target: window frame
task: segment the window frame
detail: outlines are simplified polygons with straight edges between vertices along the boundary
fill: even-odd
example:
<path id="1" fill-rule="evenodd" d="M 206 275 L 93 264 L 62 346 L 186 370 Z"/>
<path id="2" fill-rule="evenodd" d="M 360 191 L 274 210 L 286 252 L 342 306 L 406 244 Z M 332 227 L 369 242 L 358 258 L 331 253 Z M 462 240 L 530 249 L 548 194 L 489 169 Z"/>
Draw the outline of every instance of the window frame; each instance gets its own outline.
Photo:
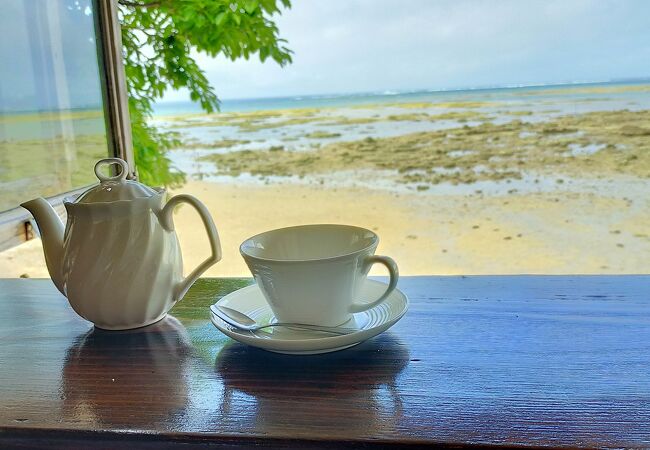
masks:
<path id="1" fill-rule="evenodd" d="M 129 164 L 129 178 L 136 179 L 137 173 L 133 153 L 130 119 L 128 109 L 128 99 L 122 55 L 121 33 L 116 1 L 92 0 L 98 61 L 107 141 L 107 155 L 122 158 Z M 20 206 L 0 213 L 0 252 L 34 238 L 38 233 L 31 215 Z M 65 219 L 64 199 L 77 196 L 89 187 L 85 186 L 77 189 L 46 198 L 61 217 Z"/>

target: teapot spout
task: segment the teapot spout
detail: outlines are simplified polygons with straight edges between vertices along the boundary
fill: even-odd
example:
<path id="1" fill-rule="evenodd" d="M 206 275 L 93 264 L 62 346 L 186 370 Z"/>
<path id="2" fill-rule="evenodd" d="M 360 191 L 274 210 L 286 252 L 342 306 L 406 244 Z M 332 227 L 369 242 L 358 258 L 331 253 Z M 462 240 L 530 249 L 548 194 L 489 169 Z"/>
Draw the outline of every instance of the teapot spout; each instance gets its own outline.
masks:
<path id="1" fill-rule="evenodd" d="M 38 198 L 21 204 L 21 206 L 29 211 L 34 217 L 40 232 L 44 250 L 46 263 L 49 273 L 55 285 L 60 292 L 65 295 L 62 276 L 63 246 L 64 226 L 56 212 L 50 204 L 44 198 Z"/>

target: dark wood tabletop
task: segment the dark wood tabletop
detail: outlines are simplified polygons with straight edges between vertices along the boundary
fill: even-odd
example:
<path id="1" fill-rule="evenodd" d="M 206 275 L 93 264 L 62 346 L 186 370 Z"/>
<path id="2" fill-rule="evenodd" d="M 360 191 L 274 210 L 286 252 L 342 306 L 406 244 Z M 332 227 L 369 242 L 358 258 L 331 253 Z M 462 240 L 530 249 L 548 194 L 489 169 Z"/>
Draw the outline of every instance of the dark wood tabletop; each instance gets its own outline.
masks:
<path id="1" fill-rule="evenodd" d="M 207 306 L 222 296 L 252 282 L 247 279 L 201 279 L 163 321 L 146 328 L 125 332 L 104 332 L 77 316 L 49 280 L 0 280 L 0 446 L 34 447 L 46 444 L 63 448 L 93 446 L 162 448 L 172 444 L 285 448 L 294 446 L 339 448 L 395 445 L 571 447 L 650 447 L 650 276 L 493 276 L 485 277 L 404 277 L 398 286 L 411 298 L 410 312 L 390 331 L 350 349 L 326 355 L 294 356 L 275 354 L 244 346 L 221 334 L 210 322 Z"/>

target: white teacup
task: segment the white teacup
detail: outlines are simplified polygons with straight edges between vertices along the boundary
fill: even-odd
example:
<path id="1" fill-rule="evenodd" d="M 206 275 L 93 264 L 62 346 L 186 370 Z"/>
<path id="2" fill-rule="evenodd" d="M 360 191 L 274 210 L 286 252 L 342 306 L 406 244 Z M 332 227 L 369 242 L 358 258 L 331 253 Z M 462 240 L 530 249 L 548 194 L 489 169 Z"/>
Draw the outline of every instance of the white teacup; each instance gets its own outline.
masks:
<path id="1" fill-rule="evenodd" d="M 364 311 L 376 306 L 385 300 L 395 288 L 399 277 L 397 264 L 390 257 L 373 255 L 380 239 L 373 231 L 354 226 L 325 224 L 298 226 L 278 229 L 259 234 L 244 241 L 239 248 L 241 253 L 278 321 L 333 326 L 338 326 L 348 321 L 353 313 Z M 376 263 L 384 264 L 390 275 L 390 281 L 384 294 L 374 301 L 359 302 L 359 295 L 371 266 Z"/>

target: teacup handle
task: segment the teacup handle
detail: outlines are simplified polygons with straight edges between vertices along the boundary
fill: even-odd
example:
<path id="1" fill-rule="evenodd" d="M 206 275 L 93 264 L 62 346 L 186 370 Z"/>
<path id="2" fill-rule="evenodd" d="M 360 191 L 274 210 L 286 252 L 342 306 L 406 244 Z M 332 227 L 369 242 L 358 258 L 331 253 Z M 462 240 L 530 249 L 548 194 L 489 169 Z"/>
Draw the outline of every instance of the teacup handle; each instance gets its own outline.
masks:
<path id="1" fill-rule="evenodd" d="M 184 194 L 180 194 L 171 198 L 164 207 L 161 212 L 161 222 L 164 228 L 169 231 L 174 231 L 173 214 L 174 207 L 181 203 L 187 203 L 196 209 L 200 216 L 209 238 L 211 250 L 211 255 L 197 267 L 186 277 L 177 284 L 175 296 L 176 301 L 180 300 L 191 286 L 199 277 L 203 273 L 211 266 L 220 260 L 222 256 L 220 241 L 216 227 L 210 214 L 205 206 L 196 198 L 190 195 Z"/>
<path id="2" fill-rule="evenodd" d="M 398 266 L 392 258 L 386 256 L 372 255 L 365 258 L 364 264 L 370 266 L 376 263 L 379 263 L 383 265 L 388 269 L 390 280 L 386 291 L 375 301 L 367 303 L 353 303 L 350 308 L 350 313 L 358 313 L 373 308 L 383 302 L 392 292 L 396 287 L 399 276 Z"/>

